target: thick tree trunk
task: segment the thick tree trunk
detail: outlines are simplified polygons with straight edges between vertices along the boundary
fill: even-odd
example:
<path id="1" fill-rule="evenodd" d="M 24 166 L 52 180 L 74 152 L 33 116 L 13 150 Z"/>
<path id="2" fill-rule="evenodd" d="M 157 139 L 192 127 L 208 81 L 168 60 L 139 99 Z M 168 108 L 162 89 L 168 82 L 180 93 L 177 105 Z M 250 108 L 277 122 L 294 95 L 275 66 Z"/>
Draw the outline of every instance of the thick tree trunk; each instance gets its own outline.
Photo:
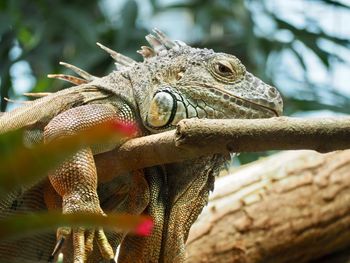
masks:
<path id="1" fill-rule="evenodd" d="M 323 256 L 350 245 L 350 150 L 321 154 L 311 151 L 296 151 L 284 152 L 243 167 L 234 173 L 217 179 L 214 192 L 211 196 L 209 204 L 191 229 L 187 245 L 187 262 L 265 262 L 306 262 Z"/>

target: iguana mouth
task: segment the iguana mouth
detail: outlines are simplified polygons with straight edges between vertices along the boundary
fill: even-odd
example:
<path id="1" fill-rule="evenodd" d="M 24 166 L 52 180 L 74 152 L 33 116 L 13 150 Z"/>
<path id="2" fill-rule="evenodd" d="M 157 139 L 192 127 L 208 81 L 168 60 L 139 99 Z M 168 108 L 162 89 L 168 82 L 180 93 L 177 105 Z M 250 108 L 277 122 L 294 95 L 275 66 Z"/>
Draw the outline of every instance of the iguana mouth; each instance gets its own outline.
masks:
<path id="1" fill-rule="evenodd" d="M 263 108 L 274 113 L 276 116 L 277 117 L 281 116 L 281 115 L 277 110 L 265 105 L 258 103 L 255 102 L 247 99 L 242 98 L 238 96 L 236 96 L 232 94 L 229 95 L 232 96 L 236 98 L 251 104 L 258 107 L 259 108 Z"/>
<path id="2" fill-rule="evenodd" d="M 272 108 L 259 103 L 257 103 L 251 100 L 245 99 L 241 97 L 235 95 L 229 92 L 225 91 L 222 92 L 224 92 L 230 96 L 234 97 L 250 104 L 256 106 L 256 108 L 262 108 L 272 112 L 275 116 L 276 117 L 282 116 L 281 115 L 277 110 Z"/>
<path id="3" fill-rule="evenodd" d="M 275 108 L 271 108 L 271 106 L 269 106 L 259 103 L 255 102 L 252 100 L 246 99 L 236 95 L 227 90 L 221 88 L 215 87 L 208 85 L 205 84 L 202 86 L 219 91 L 220 93 L 228 95 L 229 97 L 233 97 L 237 99 L 245 102 L 255 106 L 258 108 L 262 108 L 272 112 L 276 117 L 278 117 L 282 115 L 282 111 L 278 106 L 277 104 L 274 104 Z"/>

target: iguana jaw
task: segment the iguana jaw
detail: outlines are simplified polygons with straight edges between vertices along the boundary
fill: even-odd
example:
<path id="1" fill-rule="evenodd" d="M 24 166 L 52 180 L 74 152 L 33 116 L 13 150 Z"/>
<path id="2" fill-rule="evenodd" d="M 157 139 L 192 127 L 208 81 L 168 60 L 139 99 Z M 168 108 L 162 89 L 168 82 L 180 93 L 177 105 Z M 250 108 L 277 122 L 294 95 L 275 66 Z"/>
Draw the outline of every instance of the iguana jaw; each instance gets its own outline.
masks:
<path id="1" fill-rule="evenodd" d="M 281 116 L 283 112 L 283 105 L 277 102 L 275 103 L 267 102 L 269 101 L 262 99 L 257 98 L 255 102 L 253 99 L 245 98 L 241 96 L 236 95 L 232 92 L 228 90 L 218 87 L 214 87 L 203 85 L 208 88 L 216 90 L 223 94 L 225 94 L 232 98 L 235 98 L 242 101 L 255 106 L 257 106 L 253 108 L 263 108 L 267 110 L 272 112 L 276 117 Z"/>

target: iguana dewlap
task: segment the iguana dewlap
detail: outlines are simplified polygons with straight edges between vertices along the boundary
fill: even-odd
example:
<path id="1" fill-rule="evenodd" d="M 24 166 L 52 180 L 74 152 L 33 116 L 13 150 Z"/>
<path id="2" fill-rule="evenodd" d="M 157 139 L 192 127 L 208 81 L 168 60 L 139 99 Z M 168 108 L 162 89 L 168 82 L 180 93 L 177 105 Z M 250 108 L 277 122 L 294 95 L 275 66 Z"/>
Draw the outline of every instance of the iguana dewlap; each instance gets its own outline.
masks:
<path id="1" fill-rule="evenodd" d="M 117 118 L 126 123 L 136 123 L 140 131 L 137 136 L 173 129 L 180 120 L 186 118 L 264 118 L 278 116 L 282 113 L 282 100 L 278 91 L 248 72 L 242 64 L 235 56 L 206 49 L 193 48 L 179 41 L 171 41 L 161 32 L 155 29 L 153 35 L 145 36 L 151 47 L 142 46 L 140 52 L 144 58 L 143 62 L 137 62 L 101 45 L 116 61 L 117 69 L 108 75 L 100 78 L 91 75 L 69 64 L 64 64 L 78 73 L 82 78 L 63 75 L 52 76 L 74 82 L 76 86 L 48 95 L 0 116 L 0 134 L 23 127 L 27 130 L 25 140 L 28 145 L 55 140 L 62 137 L 71 135 L 104 121 Z M 24 191 L 19 190 L 0 203 L 0 215 L 4 217 L 14 214 L 49 209 L 62 209 L 62 213 L 88 212 L 108 215 L 109 211 L 123 212 L 135 214 L 145 213 L 153 217 L 155 224 L 154 232 L 148 237 L 141 237 L 105 231 L 101 229 L 76 229 L 62 228 L 57 231 L 58 238 L 63 236 L 67 239 L 63 250 L 65 262 L 96 262 L 113 259 L 116 247 L 120 244 L 119 262 L 185 262 L 185 244 L 190 227 L 206 204 L 209 192 L 213 189 L 214 177 L 225 160 L 225 156 L 215 155 L 179 163 L 147 168 L 142 171 L 133 171 L 108 182 L 103 182 L 103 174 L 99 174 L 94 160 L 99 153 L 109 151 L 118 146 L 118 142 L 105 145 L 84 148 L 49 174 L 47 179 Z M 13 240 L 0 243 L 0 258 L 6 261 L 35 262 L 47 262 L 56 242 L 55 232 L 33 236 L 19 240 Z"/>

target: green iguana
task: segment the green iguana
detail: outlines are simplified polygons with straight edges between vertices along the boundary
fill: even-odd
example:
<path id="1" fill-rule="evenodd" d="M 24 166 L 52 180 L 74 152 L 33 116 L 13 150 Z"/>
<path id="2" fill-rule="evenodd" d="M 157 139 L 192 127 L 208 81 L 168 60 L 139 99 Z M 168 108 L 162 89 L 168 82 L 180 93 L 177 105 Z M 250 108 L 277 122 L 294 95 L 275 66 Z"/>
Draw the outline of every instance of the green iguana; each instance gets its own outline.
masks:
<path id="1" fill-rule="evenodd" d="M 83 78 L 64 75 L 56 75 L 50 76 L 67 80 L 77 85 L 40 98 L 9 112 L 2 114 L 0 118 L 0 134 L 20 128 L 26 128 L 26 142 L 30 143 L 47 142 L 79 132 L 101 122 L 117 118 L 126 123 L 136 123 L 139 131 L 136 137 L 173 129 L 180 120 L 187 118 L 262 118 L 278 116 L 282 113 L 282 100 L 278 91 L 248 72 L 242 64 L 235 56 L 206 49 L 193 48 L 180 41 L 172 41 L 156 28 L 153 33 L 145 36 L 151 47 L 143 46 L 139 52 L 144 58 L 143 62 L 138 62 L 100 45 L 116 60 L 117 70 L 104 77 L 98 78 L 72 65 L 64 64 Z M 153 217 L 155 225 L 152 233 L 148 238 L 111 232 L 100 229 L 73 229 L 61 228 L 57 230 L 57 238 L 66 237 L 63 250 L 64 262 L 100 262 L 112 260 L 115 256 L 114 251 L 120 245 L 118 262 L 183 262 L 185 258 L 185 244 L 190 227 L 206 204 L 209 192 L 213 188 L 214 178 L 227 156 L 215 155 L 189 161 L 148 168 L 138 171 L 133 171 L 106 182 L 102 171 L 108 171 L 102 162 L 95 162 L 100 153 L 105 153 L 117 147 L 116 142 L 98 147 L 88 147 L 81 150 L 48 175 L 46 179 L 29 189 L 18 191 L 1 202 L 1 217 L 19 213 L 58 208 L 64 213 L 89 212 L 108 215 L 110 211 L 137 214 L 144 213 Z M 56 236 L 53 232 L 0 243 L 0 259 L 9 262 L 14 260 L 22 262 L 47 262 L 56 244 Z"/>

